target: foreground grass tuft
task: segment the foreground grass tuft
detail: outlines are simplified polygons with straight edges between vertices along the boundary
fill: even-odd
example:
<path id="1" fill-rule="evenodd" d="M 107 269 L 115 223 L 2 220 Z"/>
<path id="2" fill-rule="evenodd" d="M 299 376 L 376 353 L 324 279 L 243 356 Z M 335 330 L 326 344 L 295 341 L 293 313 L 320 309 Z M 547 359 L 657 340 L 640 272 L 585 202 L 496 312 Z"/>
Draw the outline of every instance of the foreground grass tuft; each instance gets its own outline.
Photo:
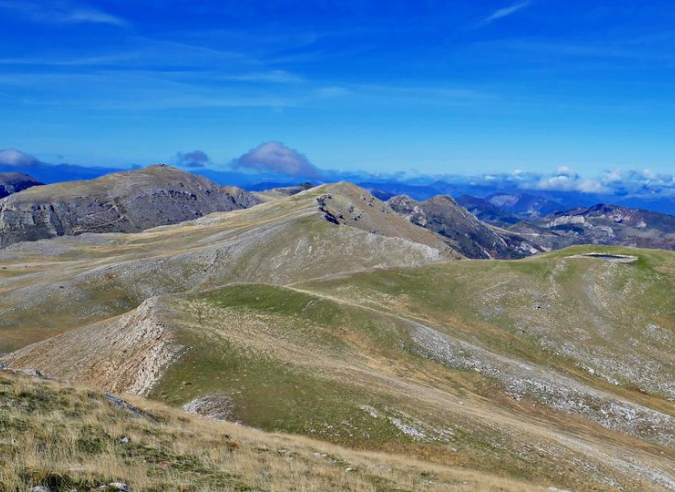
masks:
<path id="1" fill-rule="evenodd" d="M 115 490 L 109 484 L 124 483 L 133 491 L 318 491 L 335 490 L 358 491 L 538 490 L 530 486 L 499 478 L 383 454 L 355 452 L 304 438 L 264 433 L 233 424 L 210 422 L 149 401 L 134 398 L 131 403 L 142 408 L 149 418 L 138 417 L 114 405 L 101 394 L 89 390 L 0 372 L 0 491 L 28 491 L 39 485 L 53 491 Z"/>

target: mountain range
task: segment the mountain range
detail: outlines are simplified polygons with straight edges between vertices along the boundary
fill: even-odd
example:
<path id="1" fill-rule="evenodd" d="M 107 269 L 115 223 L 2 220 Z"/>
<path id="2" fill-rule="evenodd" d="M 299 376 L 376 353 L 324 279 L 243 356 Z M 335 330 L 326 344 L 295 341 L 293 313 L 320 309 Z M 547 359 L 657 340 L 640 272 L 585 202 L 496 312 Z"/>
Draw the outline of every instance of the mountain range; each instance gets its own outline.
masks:
<path id="1" fill-rule="evenodd" d="M 54 474 L 89 484 L 117 479 L 138 490 L 172 470 L 177 480 L 197 480 L 203 490 L 245 490 L 262 480 L 250 467 L 236 467 L 237 485 L 221 474 L 223 458 L 196 459 L 215 447 L 196 426 L 205 418 L 213 436 L 222 431 L 217 422 L 240 423 L 232 456 L 262 447 L 274 449 L 273 463 L 285 471 L 290 456 L 303 463 L 322 445 L 343 460 L 329 471 L 310 471 L 338 490 L 675 490 L 675 385 L 675 359 L 669 347 L 674 341 L 675 252 L 623 246 L 642 233 L 646 244 L 667 247 L 672 217 L 609 205 L 549 214 L 548 203 L 497 198 L 491 206 L 519 219 L 515 224 L 484 222 L 447 195 L 419 201 L 404 195 L 381 200 L 365 189 L 347 182 L 252 192 L 225 187 L 168 167 L 153 167 L 89 181 L 34 187 L 0 200 L 0 217 L 20 217 L 0 222 L 0 271 L 0 363 L 8 383 L 0 383 L 3 398 L 12 400 L 10 419 L 0 421 L 13 440 L 0 436 L 0 455 L 23 456 L 16 442 L 33 450 L 18 429 L 36 429 L 57 414 L 68 418 L 79 410 L 97 415 L 72 441 L 74 460 L 31 461 L 24 475 L 11 475 L 18 487 L 44 485 Z M 158 430 L 131 425 L 110 409 L 103 394 L 126 395 L 137 409 L 166 420 Z M 130 431 L 146 471 L 133 474 L 119 440 Z M 99 462 L 120 459 L 119 475 L 104 470 L 102 477 L 77 463 Z M 583 241 L 602 231 L 595 244 L 551 249 Z M 174 444 L 189 429 L 192 448 Z M 49 446 L 70 448 L 68 443 L 49 436 Z M 257 434 L 250 428 L 305 437 Z M 96 436 L 95 444 L 77 445 L 85 436 Z M 26 380 L 23 373 L 57 380 Z M 158 456 L 161 441 L 170 455 Z M 69 227 L 50 228 L 58 220 Z"/>
<path id="2" fill-rule="evenodd" d="M 7 184 L 0 186 L 10 197 L 0 201 L 0 248 L 16 242 L 92 232 L 138 232 L 152 227 L 177 223 L 216 212 L 247 208 L 262 202 L 279 199 L 316 187 L 311 183 L 257 191 L 247 191 L 241 188 L 219 185 L 206 178 L 163 165 L 138 170 L 114 173 L 92 180 L 61 183 L 35 187 L 41 184 L 29 176 L 18 173 L 1 175 Z M 672 249 L 675 245 L 673 231 L 675 219 L 670 215 L 634 208 L 602 204 L 565 210 L 561 204 L 530 194 L 494 194 L 482 199 L 465 194 L 456 201 L 447 195 L 439 195 L 420 202 L 406 195 L 379 194 L 385 199 L 387 207 L 417 225 L 440 235 L 451 248 L 469 258 L 515 259 L 576 244 L 603 244 Z M 379 196 L 362 189 L 363 194 L 373 198 Z M 30 187 L 26 193 L 16 193 Z"/>
<path id="3" fill-rule="evenodd" d="M 667 249 L 675 249 L 675 217 L 655 212 L 612 205 L 599 204 L 591 207 L 583 207 L 564 212 L 557 212 L 530 224 L 522 222 L 512 227 L 514 231 L 520 232 L 537 244 L 550 249 L 558 249 L 569 245 L 582 243 L 603 244 L 619 244 L 636 247 Z"/>

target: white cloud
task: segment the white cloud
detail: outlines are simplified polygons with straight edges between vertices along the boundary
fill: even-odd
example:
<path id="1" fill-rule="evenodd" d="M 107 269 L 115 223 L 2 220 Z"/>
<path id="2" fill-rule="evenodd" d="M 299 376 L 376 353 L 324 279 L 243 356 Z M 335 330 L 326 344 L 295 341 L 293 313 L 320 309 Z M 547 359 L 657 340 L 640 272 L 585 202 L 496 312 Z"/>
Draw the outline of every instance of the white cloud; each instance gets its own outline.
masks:
<path id="1" fill-rule="evenodd" d="M 565 176 L 572 176 L 575 174 L 573 170 L 570 167 L 566 166 L 561 166 L 557 168 L 556 172 L 558 175 Z"/>
<path id="2" fill-rule="evenodd" d="M 616 183 L 621 182 L 623 178 L 621 173 L 617 171 L 606 171 L 604 175 L 603 180 L 607 183 Z"/>
<path id="3" fill-rule="evenodd" d="M 609 193 L 611 190 L 598 181 L 593 179 L 583 179 L 578 181 L 576 187 L 578 191 L 585 193 L 598 194 Z"/>
<path id="4" fill-rule="evenodd" d="M 510 173 L 496 174 L 459 178 L 460 181 L 467 181 L 479 185 L 488 186 L 497 190 L 503 190 L 511 192 L 517 189 L 527 191 L 566 192 L 573 192 L 589 194 L 627 194 L 644 192 L 646 185 L 655 186 L 656 180 L 651 181 L 641 172 L 634 172 L 624 173 L 616 171 L 606 171 L 601 177 L 583 177 L 573 169 L 567 166 L 562 166 L 551 172 L 534 172 L 517 169 Z M 675 177 L 658 175 L 658 182 L 661 189 L 672 188 L 675 192 Z M 442 177 L 438 176 L 437 180 L 457 181 L 458 176 L 450 177 Z"/>
<path id="5" fill-rule="evenodd" d="M 119 17 L 107 13 L 102 11 L 91 9 L 75 9 L 77 10 L 68 11 L 60 14 L 61 16 L 62 22 L 81 23 L 91 23 L 108 24 L 118 26 L 123 26 L 127 24 L 127 22 Z"/>
<path id="6" fill-rule="evenodd" d="M 10 148 L 8 149 L 0 150 L 0 164 L 2 164 L 20 167 L 31 166 L 37 164 L 39 161 L 34 157 L 16 149 Z"/>
<path id="7" fill-rule="evenodd" d="M 485 25 L 489 24 L 495 21 L 512 15 L 519 11 L 524 9 L 532 4 L 532 1 L 522 1 L 506 7 L 499 9 L 495 11 L 483 20 L 482 24 Z"/>
<path id="8" fill-rule="evenodd" d="M 236 159 L 232 163 L 234 167 L 241 168 L 263 172 L 267 172 L 314 179 L 320 178 L 320 170 L 308 160 L 307 157 L 295 150 L 288 147 L 282 143 L 278 142 L 268 142 L 262 144 Z"/>
<path id="9" fill-rule="evenodd" d="M 553 175 L 542 175 L 534 182 L 526 182 L 523 187 L 546 191 L 574 191 L 591 194 L 601 194 L 610 192 L 610 189 L 597 179 L 593 179 L 583 178 L 571 168 L 567 166 L 560 166 Z"/>
<path id="10" fill-rule="evenodd" d="M 653 196 L 675 197 L 675 175 L 669 174 L 661 174 L 646 170 L 637 171 L 633 170 L 620 171 L 616 170 L 607 170 L 597 177 L 583 177 L 573 169 L 567 166 L 562 166 L 550 173 L 529 172 L 518 170 L 511 173 L 497 174 L 489 174 L 470 178 L 474 182 L 504 190 L 522 189 L 527 191 L 572 192 L 591 194 L 639 197 Z"/>

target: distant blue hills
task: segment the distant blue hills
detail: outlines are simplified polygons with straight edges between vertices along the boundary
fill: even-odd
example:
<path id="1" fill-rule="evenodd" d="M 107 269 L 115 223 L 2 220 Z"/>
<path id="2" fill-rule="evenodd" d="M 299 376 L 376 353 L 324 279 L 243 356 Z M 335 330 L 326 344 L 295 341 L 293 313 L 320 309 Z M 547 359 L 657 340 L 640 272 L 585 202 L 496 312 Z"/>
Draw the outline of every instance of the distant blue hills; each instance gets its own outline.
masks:
<path id="1" fill-rule="evenodd" d="M 499 182 L 493 185 L 482 182 L 475 184 L 464 178 L 459 179 L 454 183 L 451 176 L 445 180 L 411 180 L 396 177 L 388 178 L 370 176 L 365 173 L 343 173 L 332 171 L 327 173 L 325 182 L 350 181 L 372 192 L 379 198 L 385 200 L 393 196 L 405 194 L 416 200 L 424 200 L 436 195 L 449 195 L 456 198 L 465 195 L 482 198 L 497 194 L 531 195 L 555 202 L 561 205 L 563 209 L 592 206 L 599 203 L 620 205 L 634 208 L 638 208 L 675 215 L 675 197 L 655 195 L 637 196 L 626 193 L 601 194 L 585 193 L 576 191 L 524 190 Z M 23 172 L 46 184 L 66 181 L 94 179 L 103 175 L 115 172 L 126 171 L 134 168 L 93 167 L 70 164 L 51 164 L 39 162 L 26 166 L 0 164 L 0 172 Z M 316 181 L 299 177 L 270 174 L 256 174 L 202 168 L 185 170 L 208 178 L 220 184 L 238 186 L 251 191 L 255 191 L 292 185 L 305 181 Z"/>

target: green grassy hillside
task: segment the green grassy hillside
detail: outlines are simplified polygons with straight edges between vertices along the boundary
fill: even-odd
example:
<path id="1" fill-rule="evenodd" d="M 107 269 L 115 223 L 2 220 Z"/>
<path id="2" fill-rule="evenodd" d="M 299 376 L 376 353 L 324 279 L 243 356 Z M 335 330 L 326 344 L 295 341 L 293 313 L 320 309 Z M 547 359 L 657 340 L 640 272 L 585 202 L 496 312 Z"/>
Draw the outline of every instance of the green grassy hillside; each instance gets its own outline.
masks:
<path id="1" fill-rule="evenodd" d="M 237 281 L 249 281 L 282 284 L 326 275 L 393 266 L 417 265 L 460 257 L 437 236 L 406 221 L 389 210 L 383 204 L 355 186 L 345 184 L 318 187 L 290 197 L 244 210 L 212 215 L 190 222 L 153 229 L 137 234 L 93 234 L 17 245 L 0 251 L 0 351 L 10 351 L 65 331 L 127 312 L 152 296 L 209 288 Z M 337 225 L 326 220 L 323 208 L 336 211 L 350 208 L 363 207 L 362 218 Z M 331 196 L 326 207 L 320 206 L 318 198 Z M 367 199 L 373 206 L 365 205 L 361 198 Z"/>
<path id="2" fill-rule="evenodd" d="M 675 485 L 670 463 L 675 459 L 675 413 L 672 406 L 673 357 L 667 349 L 675 328 L 675 303 L 671 297 L 675 254 L 657 251 L 580 247 L 517 262 L 471 261 L 437 263 L 429 266 L 386 269 L 333 276 L 286 286 L 252 283 L 236 284 L 204 291 L 156 298 L 126 316 L 76 330 L 12 354 L 4 360 L 12 366 L 36 367 L 58 376 L 118 391 L 132 391 L 204 414 L 268 430 L 299 433 L 359 449 L 395 451 L 446 465 L 466 467 L 543 485 L 580 490 L 671 490 Z M 587 257 L 589 253 L 630 256 L 625 258 Z"/>
<path id="3" fill-rule="evenodd" d="M 16 245 L 0 251 L 0 351 L 9 352 L 0 361 L 10 368 L 35 368 L 62 381 L 88 385 L 118 394 L 144 396 L 204 417 L 252 426 L 265 431 L 299 434 L 359 451 L 386 452 L 535 485 L 570 490 L 675 490 L 675 382 L 675 298 L 675 252 L 582 246 L 518 261 L 453 261 L 462 258 L 437 235 L 412 224 L 360 188 L 342 183 L 314 188 L 253 207 L 133 234 L 97 234 Z"/>

